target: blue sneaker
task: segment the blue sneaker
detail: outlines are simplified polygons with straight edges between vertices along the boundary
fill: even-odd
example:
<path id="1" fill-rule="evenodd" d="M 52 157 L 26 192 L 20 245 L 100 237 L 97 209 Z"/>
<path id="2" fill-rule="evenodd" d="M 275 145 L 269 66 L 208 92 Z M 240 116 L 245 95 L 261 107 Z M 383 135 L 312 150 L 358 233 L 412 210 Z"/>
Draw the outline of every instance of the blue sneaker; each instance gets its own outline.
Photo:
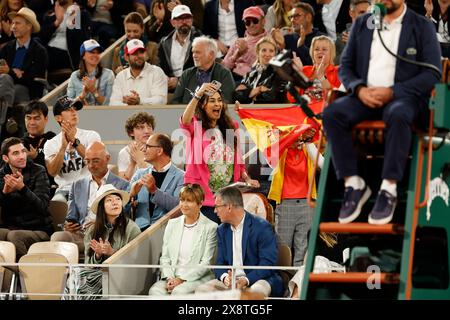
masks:
<path id="1" fill-rule="evenodd" d="M 375 205 L 369 215 L 368 221 L 370 224 L 381 225 L 389 223 L 392 220 L 397 202 L 397 198 L 385 190 L 380 190 L 376 199 Z"/>
<path id="2" fill-rule="evenodd" d="M 352 187 L 346 187 L 344 193 L 343 203 L 340 210 L 339 217 L 339 223 L 349 223 L 357 219 L 365 202 L 370 198 L 371 192 L 370 188 L 366 185 L 364 189 L 356 189 L 356 190 Z"/>

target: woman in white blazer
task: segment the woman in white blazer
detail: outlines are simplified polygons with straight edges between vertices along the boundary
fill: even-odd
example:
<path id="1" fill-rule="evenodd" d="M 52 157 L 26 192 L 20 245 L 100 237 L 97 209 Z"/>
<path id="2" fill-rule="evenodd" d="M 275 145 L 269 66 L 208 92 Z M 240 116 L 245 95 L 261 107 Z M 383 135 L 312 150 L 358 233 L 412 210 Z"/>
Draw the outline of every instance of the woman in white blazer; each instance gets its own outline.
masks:
<path id="1" fill-rule="evenodd" d="M 201 186 L 197 184 L 187 184 L 180 190 L 180 208 L 183 215 L 177 218 L 169 220 L 165 230 L 163 242 L 162 255 L 160 259 L 161 269 L 161 280 L 155 283 L 149 290 L 149 295 L 187 294 L 194 293 L 196 287 L 214 278 L 212 271 L 206 268 L 197 268 L 169 267 L 174 265 L 183 266 L 197 266 L 213 264 L 217 245 L 217 224 L 213 222 L 202 214 L 200 209 L 204 200 L 204 192 Z"/>

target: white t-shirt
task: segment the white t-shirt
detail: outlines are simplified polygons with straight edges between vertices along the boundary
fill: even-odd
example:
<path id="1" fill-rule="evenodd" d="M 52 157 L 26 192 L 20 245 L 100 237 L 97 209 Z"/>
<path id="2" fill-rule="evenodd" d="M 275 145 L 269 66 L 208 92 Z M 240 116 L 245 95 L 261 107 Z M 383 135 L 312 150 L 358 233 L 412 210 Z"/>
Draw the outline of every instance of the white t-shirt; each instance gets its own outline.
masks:
<path id="1" fill-rule="evenodd" d="M 58 189 L 66 190 L 70 190 L 71 183 L 81 178 L 88 177 L 90 173 L 84 163 L 82 158 L 75 149 L 68 145 L 64 157 L 63 165 L 59 173 L 54 179 L 58 185 Z M 44 150 L 45 160 L 48 161 L 50 157 L 58 153 L 61 145 L 62 134 L 61 132 L 50 140 L 47 141 L 44 146 Z M 96 141 L 101 141 L 101 137 L 96 131 L 90 130 L 86 130 L 77 128 L 76 136 L 85 147 Z"/>
<path id="2" fill-rule="evenodd" d="M 177 265 L 183 266 L 188 265 L 190 258 L 192 254 L 192 248 L 194 235 L 198 232 L 197 228 L 198 221 L 191 225 L 185 225 L 183 229 L 182 237 L 179 252 L 178 258 Z M 176 275 L 181 278 L 184 279 L 185 274 L 190 272 L 193 269 L 185 268 L 178 268 L 176 271 Z"/>

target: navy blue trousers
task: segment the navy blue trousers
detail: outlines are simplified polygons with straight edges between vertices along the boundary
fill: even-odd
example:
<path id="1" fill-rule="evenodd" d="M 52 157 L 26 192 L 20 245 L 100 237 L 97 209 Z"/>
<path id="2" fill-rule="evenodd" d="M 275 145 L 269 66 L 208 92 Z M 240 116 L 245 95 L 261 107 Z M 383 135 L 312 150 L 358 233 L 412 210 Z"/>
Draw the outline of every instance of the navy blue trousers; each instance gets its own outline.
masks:
<path id="1" fill-rule="evenodd" d="M 383 107 L 375 109 L 365 106 L 358 98 L 350 96 L 346 96 L 338 99 L 324 109 L 323 118 L 323 125 L 328 141 L 331 145 L 332 159 L 338 179 L 358 174 L 357 165 L 357 158 L 352 139 L 352 130 L 355 125 L 362 121 L 369 120 L 382 120 L 386 123 L 385 140 L 385 150 L 382 174 L 382 179 L 401 180 L 403 176 L 407 158 L 410 148 L 412 136 L 412 125 L 418 115 L 423 113 L 418 111 L 425 109 L 420 100 L 412 97 L 396 99 L 392 101 Z"/>

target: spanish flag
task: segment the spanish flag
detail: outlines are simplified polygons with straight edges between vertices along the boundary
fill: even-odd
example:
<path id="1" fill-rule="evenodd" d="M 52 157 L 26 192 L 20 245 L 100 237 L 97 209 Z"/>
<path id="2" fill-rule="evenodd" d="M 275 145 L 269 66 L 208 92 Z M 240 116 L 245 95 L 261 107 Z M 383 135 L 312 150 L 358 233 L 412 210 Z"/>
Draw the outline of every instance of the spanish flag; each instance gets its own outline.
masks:
<path id="1" fill-rule="evenodd" d="M 269 198 L 274 199 L 277 203 L 281 203 L 281 190 L 283 185 L 284 175 L 284 166 L 288 149 L 308 128 L 316 128 L 316 135 L 313 140 L 318 138 L 320 123 L 316 120 L 312 118 L 308 118 L 301 108 L 297 106 L 292 107 L 276 108 L 239 108 L 238 114 L 257 148 L 264 153 L 269 164 L 274 169 L 274 173 Z M 318 103 L 309 104 L 309 107 L 316 113 L 321 111 L 323 107 L 323 101 Z M 308 158 L 308 172 L 311 173 L 313 166 L 313 160 Z M 315 189 L 312 196 L 315 198 Z M 314 181 L 313 176 L 309 181 Z M 306 150 L 303 151 L 308 156 Z"/>
<path id="2" fill-rule="evenodd" d="M 275 108 L 239 108 L 238 114 L 252 139 L 258 149 L 263 152 L 267 159 L 269 164 L 274 168 L 277 164 L 279 158 L 285 150 L 295 142 L 301 135 L 305 131 L 310 128 L 316 128 L 317 133 L 320 125 L 315 119 L 308 118 L 300 107 L 294 106 L 293 107 Z M 310 108 L 314 111 L 315 108 Z"/>

